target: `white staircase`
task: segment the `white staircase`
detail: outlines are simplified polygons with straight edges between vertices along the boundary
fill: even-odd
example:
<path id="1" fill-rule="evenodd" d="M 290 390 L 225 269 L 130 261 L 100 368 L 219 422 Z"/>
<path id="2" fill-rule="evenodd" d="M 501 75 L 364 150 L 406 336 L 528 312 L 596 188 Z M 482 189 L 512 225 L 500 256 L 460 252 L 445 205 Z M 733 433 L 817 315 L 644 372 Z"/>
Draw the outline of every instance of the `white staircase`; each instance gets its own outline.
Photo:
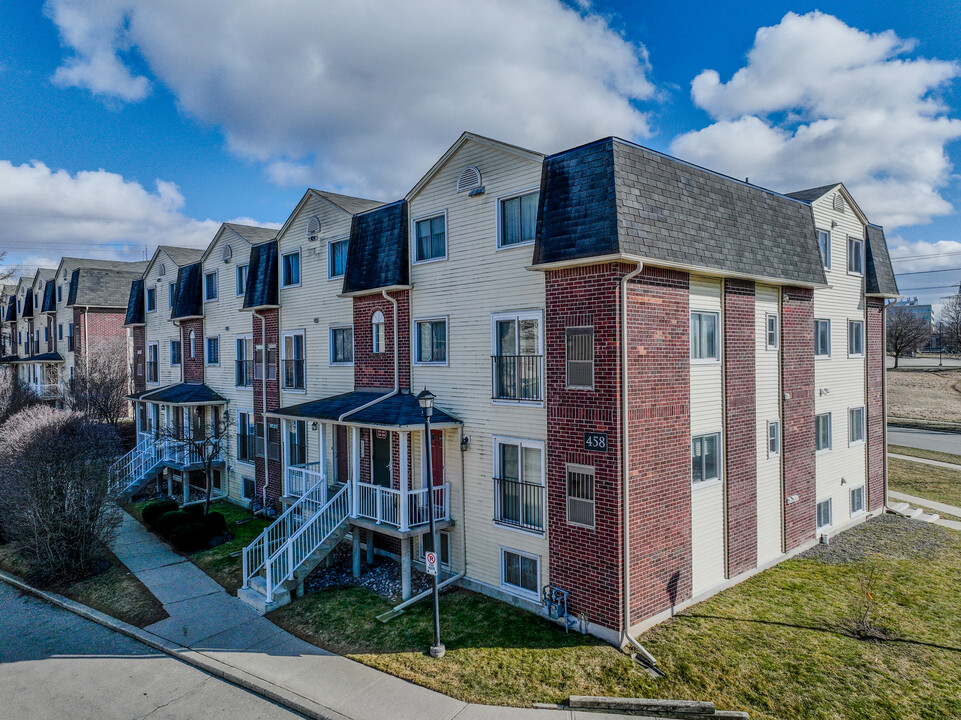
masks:
<path id="1" fill-rule="evenodd" d="M 150 436 L 144 436 L 140 441 L 137 446 L 113 464 L 109 470 L 110 489 L 113 494 L 121 496 L 130 496 L 148 480 L 154 477 L 161 467 L 164 460 L 164 443 Z"/>
<path id="2" fill-rule="evenodd" d="M 329 491 L 326 478 L 322 477 L 255 540 L 243 550 L 243 585 L 238 592 L 239 598 L 262 614 L 290 602 L 290 592 L 303 582 L 304 578 L 332 551 L 347 532 L 348 520 L 352 513 L 352 499 L 349 483 Z"/>

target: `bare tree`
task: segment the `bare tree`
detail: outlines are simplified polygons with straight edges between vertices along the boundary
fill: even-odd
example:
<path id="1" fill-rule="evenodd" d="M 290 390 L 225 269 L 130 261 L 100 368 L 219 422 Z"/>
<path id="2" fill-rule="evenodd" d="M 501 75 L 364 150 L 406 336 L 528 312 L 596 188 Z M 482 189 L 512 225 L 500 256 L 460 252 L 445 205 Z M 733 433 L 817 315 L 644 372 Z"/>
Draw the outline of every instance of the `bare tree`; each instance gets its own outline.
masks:
<path id="1" fill-rule="evenodd" d="M 928 322 L 921 316 L 903 307 L 893 306 L 887 309 L 887 351 L 895 357 L 895 369 L 898 368 L 900 358 L 915 352 L 930 341 L 931 329 Z"/>
<path id="2" fill-rule="evenodd" d="M 181 444 L 189 455 L 191 462 L 201 464 L 203 468 L 205 483 L 205 493 L 204 514 L 209 513 L 213 489 L 213 464 L 222 457 L 222 442 L 226 441 L 233 426 L 233 421 L 229 413 L 216 408 L 212 413 L 201 406 L 191 413 L 191 421 L 189 425 L 174 424 L 163 427 L 158 434 L 158 438 Z M 211 413 L 214 417 L 205 417 Z M 184 482 L 190 482 L 186 476 Z"/>
<path id="3" fill-rule="evenodd" d="M 943 307 L 939 316 L 939 333 L 942 346 L 952 352 L 961 351 L 961 295 L 957 295 L 948 300 Z"/>
<path id="4" fill-rule="evenodd" d="M 79 413 L 38 405 L 24 410 L 10 418 L 0 429 L 0 519 L 6 539 L 17 542 L 22 553 L 40 569 L 39 573 L 49 580 L 63 581 L 90 574 L 103 543 L 109 542 L 119 519 L 109 495 L 108 469 L 119 449 L 119 438 L 115 429 Z"/>
<path id="5" fill-rule="evenodd" d="M 15 370 L 10 369 L 0 381 L 0 425 L 6 422 L 9 418 L 27 408 L 38 404 L 42 401 L 37 394 L 31 389 L 30 385 L 16 374 Z"/>
<path id="6" fill-rule="evenodd" d="M 4 282 L 17 274 L 17 266 L 6 265 L 5 263 L 7 252 L 5 251 L 0 251 L 0 282 Z"/>
<path id="7" fill-rule="evenodd" d="M 127 416 L 128 408 L 126 397 L 128 390 L 127 344 L 123 337 L 100 344 L 77 355 L 74 367 L 74 376 L 70 384 L 70 393 L 69 404 L 72 409 L 82 412 L 116 427 Z"/>

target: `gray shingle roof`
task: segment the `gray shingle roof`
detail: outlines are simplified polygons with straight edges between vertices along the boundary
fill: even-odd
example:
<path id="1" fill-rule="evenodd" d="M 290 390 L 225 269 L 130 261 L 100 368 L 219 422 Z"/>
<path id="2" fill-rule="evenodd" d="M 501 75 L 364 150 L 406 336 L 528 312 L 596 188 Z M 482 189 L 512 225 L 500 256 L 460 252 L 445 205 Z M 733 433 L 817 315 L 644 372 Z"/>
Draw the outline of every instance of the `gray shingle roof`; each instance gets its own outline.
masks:
<path id="1" fill-rule="evenodd" d="M 56 312 L 56 284 L 48 281 L 44 288 L 44 293 L 41 308 L 42 312 Z"/>
<path id="2" fill-rule="evenodd" d="M 155 390 L 137 394 L 139 399 L 152 402 L 159 402 L 171 404 L 220 404 L 226 402 L 224 398 L 205 384 L 193 383 L 180 383 Z"/>
<path id="3" fill-rule="evenodd" d="M 142 276 L 142 270 L 122 270 L 81 267 L 72 272 L 66 306 L 109 307 L 126 308 L 129 296 L 130 283 Z"/>
<path id="4" fill-rule="evenodd" d="M 161 245 L 157 249 L 162 249 L 178 267 L 180 267 L 200 261 L 205 250 L 185 247 Z"/>
<path id="5" fill-rule="evenodd" d="M 250 253 L 249 266 L 243 308 L 248 309 L 270 306 L 275 306 L 279 304 L 278 282 L 278 246 L 276 240 L 253 246 Z"/>
<path id="6" fill-rule="evenodd" d="M 876 225 L 867 225 L 865 293 L 869 294 L 890 295 L 900 295 L 888 251 L 883 229 Z"/>
<path id="7" fill-rule="evenodd" d="M 806 202 L 812 202 L 818 199 L 838 186 L 841 183 L 837 182 L 832 184 L 788 193 L 785 194 L 791 198 Z"/>
<path id="8" fill-rule="evenodd" d="M 348 252 L 348 258 L 343 287 L 343 293 L 357 292 L 398 285 L 409 284 L 408 261 L 408 212 L 406 200 L 393 203 L 353 217 Z"/>
<path id="9" fill-rule="evenodd" d="M 124 324 L 127 325 L 139 325 L 145 323 L 144 278 L 138 278 L 131 283 Z"/>
<path id="10" fill-rule="evenodd" d="M 141 274 L 146 268 L 150 261 L 123 261 L 68 257 L 61 258 L 61 263 L 65 263 L 75 269 L 83 267 L 92 269 L 130 271 L 139 271 Z"/>
<path id="11" fill-rule="evenodd" d="M 179 319 L 203 315 L 202 306 L 202 263 L 196 262 L 179 268 L 176 283 L 174 305 L 171 314 L 171 319 Z"/>
<path id="12" fill-rule="evenodd" d="M 33 317 L 33 291 L 29 287 L 26 291 L 23 302 L 21 317 L 24 318 L 29 318 Z"/>
<path id="13" fill-rule="evenodd" d="M 815 227 L 810 206 L 616 138 L 609 138 L 546 158 L 543 169 L 534 265 L 621 253 L 644 258 L 650 262 L 745 276 L 808 284 L 826 283 L 818 252 Z"/>
<path id="14" fill-rule="evenodd" d="M 313 191 L 352 215 L 370 210 L 385 204 L 379 201 L 343 195 L 327 191 L 313 190 Z"/>
<path id="15" fill-rule="evenodd" d="M 424 422 L 422 412 L 416 398 L 408 393 L 393 396 L 366 409 L 348 416 L 344 421 L 373 425 L 379 425 L 393 427 L 423 427 Z M 273 412 L 286 416 L 328 420 L 337 420 L 344 414 L 387 394 L 383 392 L 355 391 L 282 408 Z M 432 424 L 461 424 L 459 419 L 435 406 L 431 420 Z"/>
<path id="16" fill-rule="evenodd" d="M 271 240 L 275 238 L 278 231 L 275 229 L 231 223 L 224 223 L 224 225 L 232 230 L 252 244 L 257 244 Z"/>

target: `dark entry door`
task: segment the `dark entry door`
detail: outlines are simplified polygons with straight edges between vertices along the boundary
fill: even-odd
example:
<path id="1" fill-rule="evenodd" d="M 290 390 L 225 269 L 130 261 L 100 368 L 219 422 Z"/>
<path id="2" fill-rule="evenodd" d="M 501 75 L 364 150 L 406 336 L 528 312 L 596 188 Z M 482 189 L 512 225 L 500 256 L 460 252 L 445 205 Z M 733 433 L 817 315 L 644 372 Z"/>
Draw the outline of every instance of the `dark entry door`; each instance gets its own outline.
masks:
<path id="1" fill-rule="evenodd" d="M 383 487 L 391 487 L 390 469 L 391 455 L 391 444 L 389 432 L 376 430 L 372 431 L 372 467 L 373 483 Z"/>
<path id="2" fill-rule="evenodd" d="M 340 483 L 346 483 L 349 479 L 349 450 L 348 427 L 341 425 L 334 425 L 334 448 L 335 482 Z"/>

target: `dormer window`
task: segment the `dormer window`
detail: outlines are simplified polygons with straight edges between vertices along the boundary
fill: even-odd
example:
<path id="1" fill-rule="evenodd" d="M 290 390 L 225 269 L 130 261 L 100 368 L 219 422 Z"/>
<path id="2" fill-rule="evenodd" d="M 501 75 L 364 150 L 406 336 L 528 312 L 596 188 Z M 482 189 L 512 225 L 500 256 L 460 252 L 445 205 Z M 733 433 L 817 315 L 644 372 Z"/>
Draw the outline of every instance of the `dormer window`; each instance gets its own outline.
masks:
<path id="1" fill-rule="evenodd" d="M 373 314 L 371 322 L 372 324 L 372 353 L 381 353 L 386 352 L 385 320 L 382 312 L 379 310 Z"/>

